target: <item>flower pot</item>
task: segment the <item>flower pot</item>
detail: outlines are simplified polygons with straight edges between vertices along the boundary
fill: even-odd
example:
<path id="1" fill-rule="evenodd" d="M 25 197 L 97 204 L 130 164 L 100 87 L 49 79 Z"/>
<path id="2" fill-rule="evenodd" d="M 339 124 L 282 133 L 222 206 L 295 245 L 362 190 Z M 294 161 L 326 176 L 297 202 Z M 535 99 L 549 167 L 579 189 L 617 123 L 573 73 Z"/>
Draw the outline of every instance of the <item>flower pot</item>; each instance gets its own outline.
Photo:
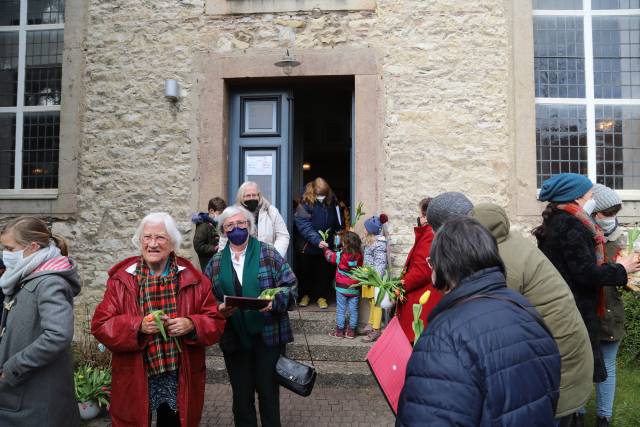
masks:
<path id="1" fill-rule="evenodd" d="M 83 420 L 89 420 L 94 418 L 98 415 L 100 411 L 100 407 L 98 405 L 95 401 L 79 402 L 78 404 L 80 415 Z"/>

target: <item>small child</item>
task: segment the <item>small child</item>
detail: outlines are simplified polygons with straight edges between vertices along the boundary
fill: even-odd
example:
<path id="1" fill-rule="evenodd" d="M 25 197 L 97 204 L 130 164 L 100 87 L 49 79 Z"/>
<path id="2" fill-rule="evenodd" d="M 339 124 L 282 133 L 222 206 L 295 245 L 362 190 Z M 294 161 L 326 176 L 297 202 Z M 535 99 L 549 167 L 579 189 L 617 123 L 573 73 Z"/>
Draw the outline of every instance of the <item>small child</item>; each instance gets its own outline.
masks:
<path id="1" fill-rule="evenodd" d="M 328 334 L 333 337 L 354 339 L 356 335 L 356 330 L 358 323 L 358 307 L 360 290 L 357 288 L 350 288 L 350 286 L 359 282 L 348 277 L 347 273 L 356 268 L 363 265 L 363 259 L 361 247 L 361 241 L 359 237 L 356 233 L 348 231 L 343 234 L 342 239 L 342 250 L 334 252 L 329 249 L 326 244 L 323 247 L 325 259 L 329 262 L 337 266 L 335 279 L 336 283 L 336 324 L 337 322 L 336 330 Z M 345 315 L 348 306 L 349 316 L 349 324 L 345 327 Z"/>
<path id="2" fill-rule="evenodd" d="M 379 216 L 373 216 L 364 222 L 366 234 L 363 240 L 364 250 L 364 264 L 373 268 L 383 277 L 387 269 L 387 240 L 384 231 L 384 225 L 388 220 L 387 215 L 382 214 Z M 363 342 L 373 342 L 379 338 L 383 311 L 381 307 L 375 305 L 376 296 L 376 288 L 368 286 L 362 286 L 362 298 L 368 300 L 370 305 L 369 318 L 368 323 L 363 332 L 368 336 L 363 338 Z"/>

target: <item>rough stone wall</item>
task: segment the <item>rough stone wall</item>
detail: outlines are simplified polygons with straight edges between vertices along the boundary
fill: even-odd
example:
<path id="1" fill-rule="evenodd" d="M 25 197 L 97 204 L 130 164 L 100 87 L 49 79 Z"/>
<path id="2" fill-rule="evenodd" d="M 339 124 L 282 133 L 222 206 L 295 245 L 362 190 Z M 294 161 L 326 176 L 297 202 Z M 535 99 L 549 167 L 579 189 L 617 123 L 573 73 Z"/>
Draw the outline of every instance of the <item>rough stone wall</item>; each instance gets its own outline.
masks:
<path id="1" fill-rule="evenodd" d="M 328 49 L 335 47 L 374 47 L 380 52 L 384 90 L 384 179 L 383 210 L 390 215 L 395 265 L 400 266 L 412 243 L 417 201 L 426 196 L 453 189 L 467 193 L 473 201 L 493 200 L 507 206 L 510 168 L 513 151 L 509 137 L 509 19 L 503 0 L 475 2 L 460 0 L 379 0 L 376 12 L 318 12 L 240 16 L 205 16 L 203 0 L 92 0 L 89 6 L 85 76 L 86 108 L 79 159 L 79 191 L 78 214 L 73 220 L 56 222 L 55 229 L 71 239 L 74 253 L 80 264 L 87 298 L 101 296 L 109 267 L 134 252 L 130 240 L 138 220 L 151 210 L 165 210 L 173 214 L 185 236 L 184 253 L 189 254 L 191 225 L 193 177 L 192 162 L 198 140 L 198 94 L 194 93 L 196 58 L 203 53 L 232 53 L 273 48 Z M 177 108 L 163 98 L 163 81 L 173 77 L 181 83 L 184 98 Z"/>

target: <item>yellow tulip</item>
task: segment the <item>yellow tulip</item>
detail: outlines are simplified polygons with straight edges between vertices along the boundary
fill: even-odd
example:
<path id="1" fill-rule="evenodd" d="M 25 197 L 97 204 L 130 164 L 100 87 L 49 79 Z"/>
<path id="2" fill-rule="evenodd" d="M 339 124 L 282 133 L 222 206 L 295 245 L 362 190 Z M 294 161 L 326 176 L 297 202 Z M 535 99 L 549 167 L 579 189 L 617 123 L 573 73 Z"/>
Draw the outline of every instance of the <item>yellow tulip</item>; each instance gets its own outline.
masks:
<path id="1" fill-rule="evenodd" d="M 428 290 L 420 297 L 419 302 L 422 305 L 426 304 L 430 298 L 431 292 L 432 291 Z"/>

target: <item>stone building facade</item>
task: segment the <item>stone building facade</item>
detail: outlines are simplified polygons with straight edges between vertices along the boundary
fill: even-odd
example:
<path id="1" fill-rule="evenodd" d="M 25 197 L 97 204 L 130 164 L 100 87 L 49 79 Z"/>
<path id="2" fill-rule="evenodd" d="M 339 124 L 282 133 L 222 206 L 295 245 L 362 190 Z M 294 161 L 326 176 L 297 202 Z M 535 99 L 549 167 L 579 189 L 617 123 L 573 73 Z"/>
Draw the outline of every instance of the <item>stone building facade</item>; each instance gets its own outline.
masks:
<path id="1" fill-rule="evenodd" d="M 0 191 L 0 213 L 5 219 L 20 214 L 39 214 L 51 219 L 54 230 L 69 239 L 85 285 L 84 298 L 101 296 L 109 267 L 134 251 L 130 241 L 138 220 L 151 211 L 166 210 L 176 218 L 185 237 L 182 252 L 192 257 L 190 213 L 205 209 L 209 197 L 229 194 L 229 107 L 232 86 L 251 80 L 272 79 L 280 87 L 292 78 L 304 84 L 304 78 L 350 76 L 354 93 L 354 200 L 363 201 L 369 213 L 382 211 L 389 214 L 394 265 L 400 267 L 412 243 L 417 201 L 424 197 L 451 190 L 462 191 L 474 201 L 493 201 L 507 208 L 516 225 L 526 228 L 537 222 L 542 208 L 536 201 L 536 153 L 534 76 L 533 13 L 531 2 L 520 0 L 465 1 L 461 0 L 228 0 L 66 0 L 66 6 L 60 135 L 60 177 L 57 193 Z M 175 79 L 181 87 L 181 99 L 174 104 L 163 97 L 164 79 Z M 289 72 L 273 65 L 288 48 L 302 64 Z"/>

